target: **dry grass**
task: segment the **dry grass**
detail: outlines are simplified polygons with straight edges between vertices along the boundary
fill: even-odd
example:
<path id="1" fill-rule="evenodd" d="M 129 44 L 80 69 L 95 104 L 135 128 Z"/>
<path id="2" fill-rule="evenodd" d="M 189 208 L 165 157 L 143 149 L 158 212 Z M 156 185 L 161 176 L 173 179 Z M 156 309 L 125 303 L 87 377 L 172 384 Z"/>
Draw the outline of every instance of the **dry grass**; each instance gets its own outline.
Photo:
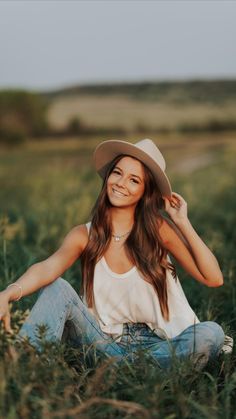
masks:
<path id="1" fill-rule="evenodd" d="M 165 127 L 169 129 L 173 129 L 182 124 L 199 124 L 206 123 L 210 120 L 217 120 L 222 121 L 227 120 L 236 120 L 236 107 L 235 102 L 229 102 L 216 105 L 207 103 L 197 104 L 192 103 L 180 104 L 163 103 L 159 102 L 140 101 L 124 96 L 119 95 L 101 96 L 94 95 L 84 96 L 74 96 L 59 97 L 53 100 L 48 113 L 50 124 L 56 129 L 64 129 L 72 117 L 77 116 L 86 126 L 97 128 L 111 128 L 116 127 L 123 128 L 128 131 L 133 131 L 139 127 L 151 130 L 159 129 Z"/>

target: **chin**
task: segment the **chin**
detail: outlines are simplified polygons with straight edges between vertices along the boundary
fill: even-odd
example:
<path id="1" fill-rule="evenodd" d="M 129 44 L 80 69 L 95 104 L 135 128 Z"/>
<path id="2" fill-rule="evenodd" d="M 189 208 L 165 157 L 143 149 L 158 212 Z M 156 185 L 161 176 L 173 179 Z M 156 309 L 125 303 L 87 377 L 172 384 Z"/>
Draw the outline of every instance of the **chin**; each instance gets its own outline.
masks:
<path id="1" fill-rule="evenodd" d="M 110 199 L 112 198 L 108 197 L 109 202 L 112 206 L 117 207 L 121 207 L 125 206 L 124 204 L 115 199 Z"/>
<path id="2" fill-rule="evenodd" d="M 128 202 L 124 203 L 125 202 L 117 202 L 119 201 L 115 199 L 111 199 L 108 197 L 110 204 L 112 207 L 121 208 L 128 208 L 126 209 L 133 207 L 135 208 L 137 204 L 135 201 L 135 203 L 131 202 L 133 203 Z"/>

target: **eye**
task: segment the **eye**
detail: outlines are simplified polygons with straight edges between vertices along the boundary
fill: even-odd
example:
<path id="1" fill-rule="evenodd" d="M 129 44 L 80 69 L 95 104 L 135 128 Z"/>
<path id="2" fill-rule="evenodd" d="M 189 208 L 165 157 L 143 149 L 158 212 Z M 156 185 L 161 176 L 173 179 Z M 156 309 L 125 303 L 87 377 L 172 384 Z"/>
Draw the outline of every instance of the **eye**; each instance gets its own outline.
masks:
<path id="1" fill-rule="evenodd" d="M 112 173 L 119 174 L 120 174 L 120 171 L 118 169 L 114 169 L 113 168 Z"/>
<path id="2" fill-rule="evenodd" d="M 139 183 L 136 179 L 132 178 L 131 181 L 137 184 Z"/>

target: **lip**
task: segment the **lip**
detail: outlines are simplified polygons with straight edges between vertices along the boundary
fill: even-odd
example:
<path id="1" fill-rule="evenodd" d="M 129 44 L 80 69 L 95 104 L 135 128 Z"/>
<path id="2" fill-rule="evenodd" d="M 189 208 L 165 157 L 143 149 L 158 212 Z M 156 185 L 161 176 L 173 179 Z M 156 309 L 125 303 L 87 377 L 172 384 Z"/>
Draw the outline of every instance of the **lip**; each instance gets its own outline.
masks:
<path id="1" fill-rule="evenodd" d="M 114 188 L 112 188 L 112 191 L 114 195 L 121 197 L 126 197 L 127 195 L 119 191 Z"/>

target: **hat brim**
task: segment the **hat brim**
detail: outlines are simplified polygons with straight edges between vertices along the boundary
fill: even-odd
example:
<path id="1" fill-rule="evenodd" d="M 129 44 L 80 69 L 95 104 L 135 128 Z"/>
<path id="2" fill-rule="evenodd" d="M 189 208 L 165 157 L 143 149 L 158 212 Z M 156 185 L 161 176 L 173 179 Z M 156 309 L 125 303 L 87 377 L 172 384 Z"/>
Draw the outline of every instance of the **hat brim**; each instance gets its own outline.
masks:
<path id="1" fill-rule="evenodd" d="M 163 197 L 171 197 L 172 193 L 171 185 L 169 180 L 165 173 L 156 162 L 155 160 L 150 157 L 151 156 L 139 148 L 135 145 L 122 140 L 108 140 L 99 144 L 96 148 L 94 152 L 93 156 L 95 167 L 100 176 L 104 178 L 112 160 L 119 155 L 124 154 L 135 158 L 139 160 L 147 166 L 151 171 L 154 176 Z"/>

